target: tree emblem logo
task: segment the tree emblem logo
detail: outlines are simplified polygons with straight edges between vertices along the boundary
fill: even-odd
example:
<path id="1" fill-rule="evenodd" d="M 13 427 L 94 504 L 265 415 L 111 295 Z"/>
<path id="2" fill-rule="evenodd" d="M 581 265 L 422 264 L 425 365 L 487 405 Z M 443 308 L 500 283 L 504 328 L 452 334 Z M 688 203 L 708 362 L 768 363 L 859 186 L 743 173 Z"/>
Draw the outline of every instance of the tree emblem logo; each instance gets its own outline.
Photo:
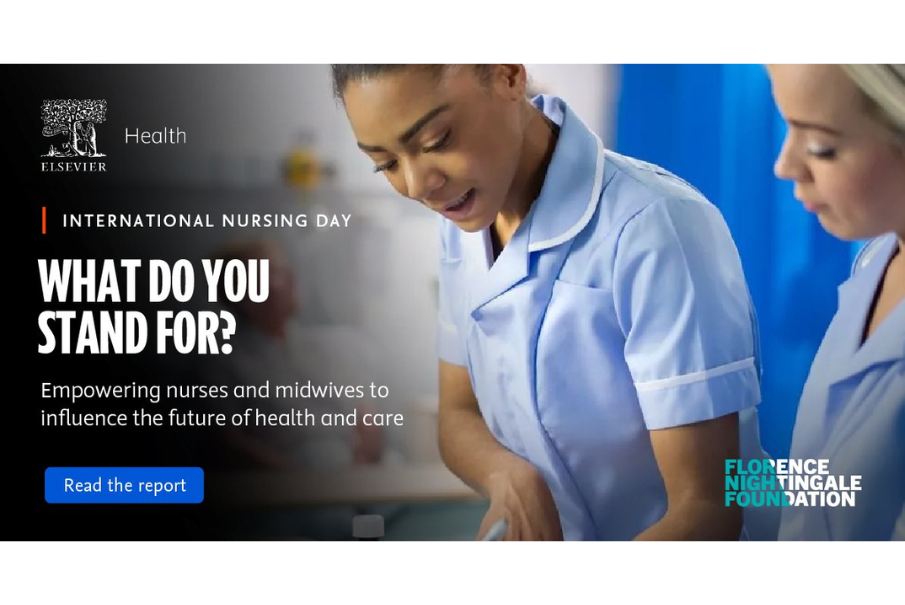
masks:
<path id="1" fill-rule="evenodd" d="M 59 148 L 51 144 L 47 153 L 41 157 L 65 157 L 69 158 L 86 157 L 104 157 L 105 154 L 98 152 L 96 126 L 106 120 L 107 100 L 68 100 L 44 100 L 41 111 L 41 116 L 44 123 L 42 134 L 46 137 L 55 137 L 59 135 L 66 135 L 66 140 L 61 142 Z"/>

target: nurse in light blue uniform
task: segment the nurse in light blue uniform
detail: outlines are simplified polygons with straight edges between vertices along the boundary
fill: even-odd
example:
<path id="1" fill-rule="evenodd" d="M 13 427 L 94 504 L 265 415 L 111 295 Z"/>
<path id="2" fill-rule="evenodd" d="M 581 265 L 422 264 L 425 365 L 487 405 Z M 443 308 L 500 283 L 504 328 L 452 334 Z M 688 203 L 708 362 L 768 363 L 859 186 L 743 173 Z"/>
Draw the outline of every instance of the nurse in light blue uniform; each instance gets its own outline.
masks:
<path id="1" fill-rule="evenodd" d="M 755 407 L 760 402 L 756 323 L 736 248 L 719 211 L 687 183 L 657 167 L 605 150 L 600 141 L 559 98 L 540 96 L 534 102 L 562 131 L 541 193 L 517 232 L 493 265 L 489 232 L 466 233 L 441 217 L 441 299 L 439 349 L 441 359 L 468 367 L 484 418 L 501 443 L 542 470 L 556 500 L 566 539 L 632 539 L 659 519 L 666 510 L 666 495 L 648 432 L 744 412 L 743 439 L 760 458 Z"/>
<path id="2" fill-rule="evenodd" d="M 791 507 L 783 510 L 780 539 L 837 540 L 887 540 L 902 529 L 893 529 L 905 503 L 905 304 L 899 303 L 884 322 L 883 328 L 862 344 L 864 318 L 868 317 L 875 294 L 891 258 L 898 251 L 899 241 L 891 234 L 872 241 L 863 248 L 854 264 L 852 277 L 840 286 L 838 311 L 826 334 L 812 366 L 800 403 L 790 458 L 828 459 L 830 475 L 839 476 L 860 476 L 861 491 L 856 494 L 855 507 Z M 898 533 L 897 539 L 905 539 L 905 534 Z"/>
<path id="3" fill-rule="evenodd" d="M 785 65 L 769 67 L 775 99 L 790 128 L 776 167 L 777 176 L 796 182 L 796 195 L 832 235 L 848 240 L 871 238 L 855 260 L 850 278 L 838 288 L 838 309 L 815 357 L 799 405 L 789 458 L 827 460 L 830 476 L 860 476 L 861 491 L 855 493 L 855 506 L 784 506 L 779 536 L 783 540 L 876 540 L 905 539 L 905 255 L 905 65 L 816 66 Z"/>
<path id="4" fill-rule="evenodd" d="M 757 323 L 737 251 L 720 212 L 689 184 L 660 168 L 608 151 L 562 99 L 542 95 L 527 106 L 521 65 L 476 70 L 478 83 L 457 71 L 421 74 L 355 66 L 333 71 L 359 144 L 400 192 L 440 212 L 439 355 L 441 359 L 441 449 L 450 468 L 492 500 L 485 527 L 502 517 L 510 519 L 509 539 L 556 539 L 597 539 L 665 538 L 776 537 L 768 516 L 746 518 L 745 531 L 725 519 L 741 519 L 739 511 L 727 511 L 723 488 L 726 457 L 764 457 L 758 441 L 756 407 L 760 401 Z M 494 210 L 495 199 L 529 187 L 539 169 L 542 179 L 524 214 L 504 242 L 504 210 Z M 543 487 L 494 480 L 525 461 L 539 474 Z M 466 386 L 444 382 L 444 372 L 465 377 Z M 548 494 L 553 500 L 557 522 L 549 526 Z M 445 411 L 444 397 L 466 404 Z"/>

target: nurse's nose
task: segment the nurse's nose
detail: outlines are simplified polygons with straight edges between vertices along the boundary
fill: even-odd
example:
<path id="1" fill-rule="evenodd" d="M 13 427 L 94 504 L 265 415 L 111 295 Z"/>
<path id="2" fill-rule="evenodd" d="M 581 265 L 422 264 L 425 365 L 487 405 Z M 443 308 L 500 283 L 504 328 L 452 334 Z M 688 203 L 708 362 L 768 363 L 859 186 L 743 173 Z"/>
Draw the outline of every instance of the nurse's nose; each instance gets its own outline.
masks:
<path id="1" fill-rule="evenodd" d="M 774 164 L 774 173 L 777 178 L 785 180 L 796 181 L 804 180 L 807 173 L 807 168 L 793 149 L 788 136 L 786 136 L 779 154 Z"/>
<path id="2" fill-rule="evenodd" d="M 427 162 L 411 161 L 405 163 L 404 169 L 405 173 L 406 192 L 406 196 L 419 201 L 423 201 L 430 198 L 433 192 L 440 188 L 445 184 L 446 178 L 441 170 Z"/>

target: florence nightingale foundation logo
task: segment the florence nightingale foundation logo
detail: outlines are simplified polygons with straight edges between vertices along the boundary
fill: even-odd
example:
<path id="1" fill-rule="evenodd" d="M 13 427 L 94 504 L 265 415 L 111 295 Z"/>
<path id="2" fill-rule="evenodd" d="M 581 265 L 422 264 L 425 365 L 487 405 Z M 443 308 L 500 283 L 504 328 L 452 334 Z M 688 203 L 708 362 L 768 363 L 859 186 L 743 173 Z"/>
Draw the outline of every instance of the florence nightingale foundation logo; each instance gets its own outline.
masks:
<path id="1" fill-rule="evenodd" d="M 40 157 L 58 159 L 59 161 L 42 162 L 42 172 L 92 172 L 105 171 L 105 163 L 90 160 L 106 156 L 98 148 L 97 126 L 106 120 L 107 101 L 103 99 L 74 100 L 70 99 L 44 100 L 41 110 L 41 115 L 44 125 L 41 133 L 46 137 L 55 137 L 57 141 L 50 144 L 47 153 Z"/>

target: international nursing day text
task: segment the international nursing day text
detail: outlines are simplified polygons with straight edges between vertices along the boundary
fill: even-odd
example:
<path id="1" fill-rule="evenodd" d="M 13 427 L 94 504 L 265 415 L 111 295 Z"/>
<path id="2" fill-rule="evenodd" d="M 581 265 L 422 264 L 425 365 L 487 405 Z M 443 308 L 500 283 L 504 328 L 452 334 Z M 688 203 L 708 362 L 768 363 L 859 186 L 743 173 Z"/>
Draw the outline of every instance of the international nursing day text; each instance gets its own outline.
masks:
<path id="1" fill-rule="evenodd" d="M 136 302 L 136 285 L 140 275 L 147 279 L 149 303 L 187 303 L 195 293 L 196 276 L 193 264 L 184 259 L 171 263 L 161 260 L 150 260 L 144 268 L 141 259 L 102 260 L 84 259 L 38 259 L 38 265 L 44 302 L 113 304 Z M 89 354 L 134 354 L 145 350 L 149 341 L 149 321 L 143 312 L 132 310 L 45 310 L 39 314 L 38 322 L 44 341 L 38 345 L 38 353 Z M 230 311 L 181 311 L 170 308 L 156 312 L 156 334 L 154 338 L 157 353 L 230 354 L 233 347 L 228 341 L 236 332 L 236 319 Z M 202 259 L 201 264 L 206 285 L 207 300 L 212 303 L 222 302 L 221 294 L 234 303 L 246 299 L 257 304 L 267 300 L 269 293 L 269 259 L 236 260 Z"/>

